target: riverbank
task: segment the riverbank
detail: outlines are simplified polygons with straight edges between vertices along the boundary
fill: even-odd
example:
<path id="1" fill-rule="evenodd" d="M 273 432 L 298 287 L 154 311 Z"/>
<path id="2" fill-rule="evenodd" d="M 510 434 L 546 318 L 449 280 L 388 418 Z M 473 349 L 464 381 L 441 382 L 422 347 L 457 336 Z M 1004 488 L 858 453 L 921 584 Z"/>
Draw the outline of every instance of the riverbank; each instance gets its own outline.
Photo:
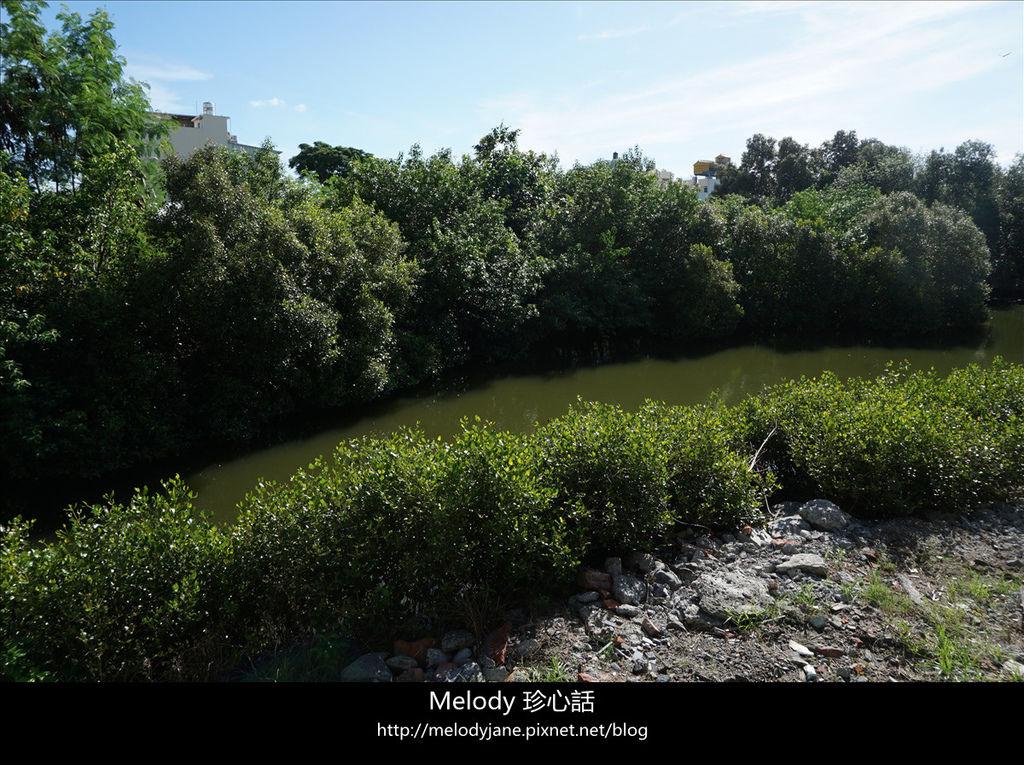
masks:
<path id="1" fill-rule="evenodd" d="M 513 608 L 500 613 L 493 603 L 488 623 L 480 620 L 443 635 L 424 634 L 348 663 L 319 644 L 319 652 L 301 651 L 266 659 L 246 678 L 264 680 L 652 682 L 790 682 L 1024 681 L 1024 505 L 989 505 L 970 515 L 860 522 L 825 500 L 776 504 L 768 524 L 718 534 L 694 525 L 681 529 L 654 555 L 646 553 L 608 559 L 600 569 L 581 569 L 576 593 L 546 609 Z"/>
<path id="2" fill-rule="evenodd" d="M 109 503 L 76 512 L 56 539 L 36 545 L 23 521 L 4 528 L 0 559 L 0 675 L 23 680 L 210 680 L 254 657 L 309 636 L 339 632 L 380 646 L 426 623 L 443 630 L 461 625 L 465 609 L 482 614 L 490 602 L 521 602 L 541 595 L 559 600 L 559 588 L 575 580 L 579 567 L 637 550 L 655 554 L 682 529 L 734 530 L 763 521 L 770 498 L 827 497 L 856 517 L 925 517 L 1020 500 L 1024 492 L 1024 367 L 996 360 L 991 367 L 970 366 L 945 376 L 894 369 L 875 379 L 841 380 L 830 374 L 774 386 L 731 407 L 714 398 L 700 406 L 648 404 L 633 413 L 599 402 L 584 404 L 524 435 L 470 421 L 447 442 L 414 429 L 342 444 L 332 456 L 278 484 L 261 482 L 243 501 L 237 523 L 220 527 L 195 507 L 195 496 L 178 480 L 154 495 L 142 489 L 129 503 Z"/>

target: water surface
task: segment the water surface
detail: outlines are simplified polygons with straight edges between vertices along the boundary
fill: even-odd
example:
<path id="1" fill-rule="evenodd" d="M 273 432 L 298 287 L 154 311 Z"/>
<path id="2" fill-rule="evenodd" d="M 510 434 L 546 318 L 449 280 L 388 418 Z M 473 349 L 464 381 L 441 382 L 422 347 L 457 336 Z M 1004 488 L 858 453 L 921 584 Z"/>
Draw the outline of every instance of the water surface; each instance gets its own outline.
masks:
<path id="1" fill-rule="evenodd" d="M 460 419 L 478 417 L 518 433 L 565 413 L 577 398 L 607 402 L 633 410 L 648 398 L 674 404 L 703 403 L 714 390 L 727 402 L 735 402 L 771 383 L 830 370 L 841 377 L 876 376 L 891 362 L 906 360 L 914 370 L 934 368 L 940 374 L 971 363 L 988 364 L 997 354 L 1016 363 L 1024 363 L 1024 305 L 993 312 L 991 334 L 973 344 L 942 348 L 907 348 L 876 346 L 823 347 L 814 350 L 780 351 L 757 345 L 740 346 L 697 357 L 674 360 L 647 360 L 572 370 L 554 374 L 506 377 L 481 384 L 461 392 L 402 399 L 368 408 L 366 416 L 337 428 L 326 422 L 324 431 L 305 439 L 289 442 L 228 462 L 212 465 L 187 477 L 187 482 L 199 493 L 199 505 L 213 512 L 218 521 L 231 521 L 235 515 L 235 504 L 261 479 L 282 481 L 321 455 L 331 453 L 339 442 L 366 435 L 382 435 L 406 426 L 419 425 L 429 436 L 449 437 L 458 431 Z"/>

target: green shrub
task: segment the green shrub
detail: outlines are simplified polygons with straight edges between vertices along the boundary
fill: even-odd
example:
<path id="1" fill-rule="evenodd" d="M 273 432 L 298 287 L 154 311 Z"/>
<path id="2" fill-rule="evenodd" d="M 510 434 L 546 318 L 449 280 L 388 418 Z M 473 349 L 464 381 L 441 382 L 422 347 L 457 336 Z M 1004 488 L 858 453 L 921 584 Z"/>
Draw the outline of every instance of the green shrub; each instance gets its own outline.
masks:
<path id="1" fill-rule="evenodd" d="M 95 506 L 74 514 L 54 542 L 39 548 L 28 543 L 28 524 L 17 522 L 5 529 L 0 561 L 0 584 L 4 598 L 0 621 L 0 644 L 5 645 L 6 663 L 2 672 L 15 679 L 77 679 L 112 680 L 204 678 L 205 664 L 194 659 L 231 651 L 223 642 L 219 624 L 232 621 L 230 584 L 225 577 L 224 565 L 230 558 L 230 541 L 192 506 L 193 496 L 177 480 L 168 484 L 166 495 L 151 495 L 141 489 L 128 505 Z"/>

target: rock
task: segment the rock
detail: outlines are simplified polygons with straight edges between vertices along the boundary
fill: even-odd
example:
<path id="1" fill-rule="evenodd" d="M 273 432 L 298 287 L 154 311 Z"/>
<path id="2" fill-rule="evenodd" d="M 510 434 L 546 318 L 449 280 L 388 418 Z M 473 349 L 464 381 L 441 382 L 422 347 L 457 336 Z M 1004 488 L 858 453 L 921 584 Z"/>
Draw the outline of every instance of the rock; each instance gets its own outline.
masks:
<path id="1" fill-rule="evenodd" d="M 641 609 L 637 606 L 629 604 L 623 604 L 614 609 L 616 614 L 629 618 L 635 617 L 641 613 Z"/>
<path id="2" fill-rule="evenodd" d="M 756 547 L 760 548 L 768 546 L 771 542 L 771 535 L 765 529 L 755 529 L 749 536 L 750 540 Z"/>
<path id="3" fill-rule="evenodd" d="M 814 655 L 813 651 L 791 639 L 788 644 L 790 649 L 794 651 L 799 655 L 805 657 L 810 657 Z"/>
<path id="4" fill-rule="evenodd" d="M 718 626 L 718 623 L 709 618 L 700 608 L 695 602 L 687 602 L 678 608 L 677 613 L 678 618 L 687 628 L 698 630 L 709 631 Z"/>
<path id="5" fill-rule="evenodd" d="M 428 648 L 424 658 L 424 665 L 427 667 L 436 667 L 449 661 L 449 656 L 442 650 L 435 648 Z"/>
<path id="6" fill-rule="evenodd" d="M 924 607 L 924 600 L 920 593 L 905 574 L 900 573 L 896 575 L 896 580 L 907 593 L 911 601 L 916 605 L 920 607 Z"/>
<path id="7" fill-rule="evenodd" d="M 389 657 L 385 662 L 392 671 L 399 674 L 407 670 L 418 668 L 418 662 L 410 656 L 403 655 Z"/>
<path id="8" fill-rule="evenodd" d="M 344 682 L 390 682 L 392 678 L 392 673 L 385 661 L 386 653 L 378 652 L 363 655 L 350 664 L 341 672 L 340 680 Z"/>
<path id="9" fill-rule="evenodd" d="M 783 537 L 790 537 L 798 535 L 800 531 L 806 530 L 810 530 L 810 526 L 803 518 L 798 515 L 792 515 L 779 518 L 769 523 L 766 527 L 766 531 L 772 538 Z"/>
<path id="10" fill-rule="evenodd" d="M 824 499 L 814 499 L 801 506 L 798 512 L 800 516 L 816 529 L 830 532 L 842 529 L 850 524 L 850 516 L 833 503 Z"/>
<path id="11" fill-rule="evenodd" d="M 807 681 L 813 682 L 817 680 L 817 676 L 815 668 L 809 664 L 804 664 L 802 668 L 805 675 Z"/>
<path id="12" fill-rule="evenodd" d="M 425 678 L 424 669 L 417 667 L 416 668 L 404 671 L 404 672 L 394 678 L 394 682 L 424 682 Z"/>
<path id="13" fill-rule="evenodd" d="M 622 573 L 623 569 L 621 559 L 617 557 L 610 557 L 605 560 L 604 569 L 613 579 Z"/>
<path id="14" fill-rule="evenodd" d="M 820 555 L 809 553 L 799 553 L 775 565 L 775 572 L 782 574 L 786 574 L 794 570 L 798 570 L 821 576 L 827 576 L 828 572 L 828 568 L 824 560 Z"/>
<path id="15" fill-rule="evenodd" d="M 486 682 L 504 682 L 508 680 L 510 673 L 502 667 L 497 667 L 486 670 L 483 670 L 483 676 Z"/>
<path id="16" fill-rule="evenodd" d="M 1002 664 L 1002 669 L 1017 679 L 1024 680 L 1024 665 L 1012 659 L 1009 659 Z"/>
<path id="17" fill-rule="evenodd" d="M 484 682 L 484 677 L 483 671 L 480 666 L 474 662 L 470 662 L 458 668 L 453 679 L 458 682 Z"/>
<path id="18" fill-rule="evenodd" d="M 640 571 L 645 574 L 650 573 L 655 570 L 658 562 L 654 556 L 648 553 L 634 552 L 627 556 L 625 563 L 628 568 Z"/>
<path id="19" fill-rule="evenodd" d="M 664 585 L 672 589 L 682 586 L 682 582 L 678 575 L 667 567 L 659 569 L 653 573 L 652 578 L 655 583 Z"/>
<path id="20" fill-rule="evenodd" d="M 467 630 L 457 630 L 446 633 L 442 638 L 440 649 L 446 653 L 450 654 L 454 654 L 463 649 L 470 648 L 474 645 L 475 639 L 474 634 Z"/>
<path id="21" fill-rule="evenodd" d="M 649 618 L 644 618 L 644 619 L 641 625 L 646 634 L 652 637 L 659 637 L 662 633 L 653 623 Z"/>
<path id="22" fill-rule="evenodd" d="M 647 595 L 647 585 L 641 580 L 629 574 L 621 574 L 613 577 L 612 588 L 612 594 L 613 598 L 621 603 L 633 605 L 639 605 L 646 601 Z"/>
<path id="23" fill-rule="evenodd" d="M 597 591 L 585 591 L 574 596 L 577 602 L 582 604 L 585 603 L 592 603 L 598 600 L 600 596 Z"/>
<path id="24" fill-rule="evenodd" d="M 533 638 L 527 638 L 516 645 L 514 649 L 514 653 L 517 658 L 526 658 L 530 656 L 540 649 L 540 645 L 539 641 Z"/>
<path id="25" fill-rule="evenodd" d="M 452 658 L 452 662 L 458 666 L 460 666 L 468 662 L 472 659 L 472 649 L 467 647 L 459 650 Z"/>
<path id="26" fill-rule="evenodd" d="M 771 604 L 772 600 L 765 582 L 738 572 L 722 571 L 703 575 L 693 583 L 699 598 L 699 605 L 701 610 L 716 619 L 724 621 L 732 616 L 754 615 L 763 611 Z"/>
<path id="27" fill-rule="evenodd" d="M 817 615 L 810 620 L 810 624 L 816 631 L 820 632 L 824 631 L 827 622 L 825 617 L 821 615 Z"/>

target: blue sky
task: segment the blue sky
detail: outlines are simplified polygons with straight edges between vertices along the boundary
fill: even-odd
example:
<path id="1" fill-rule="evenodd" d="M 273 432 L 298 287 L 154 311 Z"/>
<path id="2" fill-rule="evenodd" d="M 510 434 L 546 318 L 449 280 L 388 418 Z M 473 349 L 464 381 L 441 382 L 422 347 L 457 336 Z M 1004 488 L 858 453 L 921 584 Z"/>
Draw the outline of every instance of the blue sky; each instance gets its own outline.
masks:
<path id="1" fill-rule="evenodd" d="M 607 157 L 637 145 L 662 168 L 688 176 L 694 161 L 724 153 L 739 161 L 747 138 L 758 132 L 816 146 L 842 128 L 921 152 L 979 138 L 992 144 L 1004 166 L 1024 148 L 1024 2 L 835 3 L 827 2 L 618 3 L 612 2 L 171 2 L 67 2 L 84 17 L 100 6 L 108 12 L 129 74 L 150 84 L 151 102 L 160 110 L 191 113 L 206 99 L 214 102 L 242 143 L 258 143 L 269 136 L 287 160 L 302 142 L 321 140 L 392 158 L 418 142 L 427 154 L 448 147 L 459 157 L 499 122 L 521 130 L 520 146 L 559 156 L 563 167 Z M 48 28 L 61 5 L 54 3 L 47 12 Z"/>

